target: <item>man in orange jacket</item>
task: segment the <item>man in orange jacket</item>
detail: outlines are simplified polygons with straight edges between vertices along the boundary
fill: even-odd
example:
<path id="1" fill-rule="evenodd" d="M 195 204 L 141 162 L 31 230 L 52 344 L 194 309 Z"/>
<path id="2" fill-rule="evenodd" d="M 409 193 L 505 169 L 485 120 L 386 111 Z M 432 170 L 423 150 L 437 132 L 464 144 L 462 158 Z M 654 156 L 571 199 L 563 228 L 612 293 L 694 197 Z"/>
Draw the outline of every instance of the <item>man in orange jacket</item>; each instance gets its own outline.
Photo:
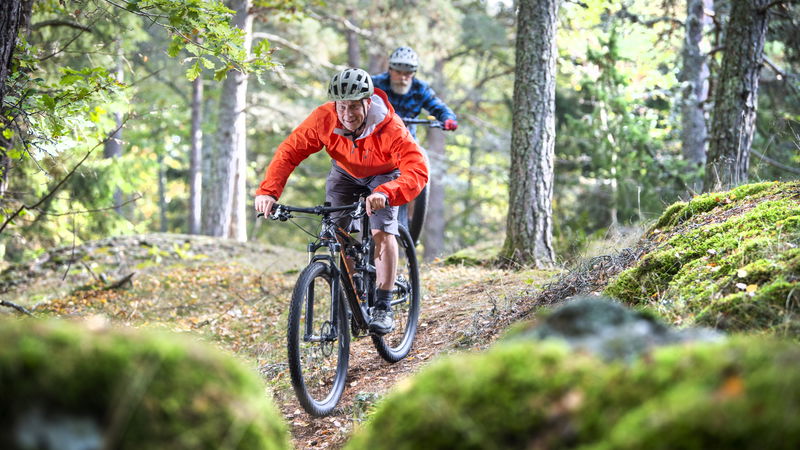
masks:
<path id="1" fill-rule="evenodd" d="M 375 244 L 376 290 L 376 304 L 369 327 L 373 333 L 386 334 L 393 329 L 393 316 L 390 303 L 395 280 L 398 255 L 398 245 L 395 237 L 398 233 L 398 206 L 407 203 L 418 195 L 428 181 L 428 169 L 422 152 L 402 121 L 395 113 L 384 92 L 374 88 L 371 78 L 365 70 L 349 68 L 334 75 L 329 83 L 328 96 L 332 101 L 318 107 L 279 145 L 262 182 L 256 192 L 255 209 L 267 215 L 281 194 L 289 176 L 301 161 L 324 148 L 333 160 L 326 186 L 326 200 L 334 206 L 353 203 L 363 194 L 367 194 L 366 207 Z"/>

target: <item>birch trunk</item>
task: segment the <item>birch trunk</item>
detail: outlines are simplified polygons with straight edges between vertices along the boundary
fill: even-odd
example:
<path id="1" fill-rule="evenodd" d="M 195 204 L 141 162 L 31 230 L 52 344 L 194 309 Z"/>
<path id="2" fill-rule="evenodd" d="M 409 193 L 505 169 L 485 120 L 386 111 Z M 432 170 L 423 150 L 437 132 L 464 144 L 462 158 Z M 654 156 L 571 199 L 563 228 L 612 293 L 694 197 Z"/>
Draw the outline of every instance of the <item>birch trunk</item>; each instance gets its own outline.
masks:
<path id="1" fill-rule="evenodd" d="M 209 232 L 212 236 L 232 238 L 241 241 L 246 241 L 246 216 L 245 212 L 246 200 L 245 182 L 246 166 L 246 130 L 245 115 L 247 84 L 247 76 L 235 70 L 230 70 L 223 84 L 221 97 L 217 136 L 218 148 L 218 156 L 215 160 L 215 185 L 212 191 Z M 235 11 L 233 25 L 245 31 L 245 49 L 249 53 L 252 40 L 252 15 L 250 14 L 251 0 L 232 0 L 227 7 Z"/>
<path id="2" fill-rule="evenodd" d="M 713 10 L 713 2 L 709 0 L 687 0 L 687 7 L 686 31 L 683 52 L 683 68 L 681 77 L 684 84 L 681 105 L 681 114 L 682 128 L 681 135 L 683 156 L 693 169 L 699 169 L 706 163 L 706 147 L 708 135 L 706 121 L 705 106 L 708 95 L 708 87 L 709 69 L 706 55 L 701 48 L 704 32 L 710 21 L 706 13 Z M 702 180 L 698 178 L 689 184 L 696 191 L 700 191 L 702 187 Z"/>
<path id="3" fill-rule="evenodd" d="M 191 136 L 190 153 L 189 184 L 190 190 L 188 228 L 189 234 L 200 234 L 201 230 L 202 202 L 202 148 L 203 144 L 202 127 L 202 112 L 203 90 L 202 77 L 198 76 L 193 82 L 191 110 Z"/>

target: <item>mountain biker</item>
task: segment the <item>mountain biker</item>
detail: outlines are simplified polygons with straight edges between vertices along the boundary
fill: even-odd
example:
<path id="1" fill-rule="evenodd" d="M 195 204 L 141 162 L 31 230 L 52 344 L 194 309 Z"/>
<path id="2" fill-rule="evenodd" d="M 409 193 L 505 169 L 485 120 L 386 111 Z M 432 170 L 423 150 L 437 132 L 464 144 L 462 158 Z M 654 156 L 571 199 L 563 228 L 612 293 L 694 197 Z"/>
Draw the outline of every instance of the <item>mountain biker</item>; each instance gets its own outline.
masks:
<path id="1" fill-rule="evenodd" d="M 375 244 L 376 301 L 369 327 L 375 334 L 386 334 L 393 329 L 393 315 L 391 304 L 398 258 L 398 245 L 394 236 L 398 235 L 398 205 L 404 204 L 416 197 L 428 181 L 428 167 L 420 148 L 390 104 L 385 92 L 375 88 L 368 73 L 362 69 L 348 68 L 334 75 L 329 82 L 328 96 L 331 101 L 316 108 L 278 147 L 255 196 L 255 210 L 267 215 L 281 194 L 288 178 L 297 165 L 309 156 L 325 148 L 332 159 L 332 167 L 327 177 L 326 200 L 334 206 L 352 204 L 367 190 L 366 207 Z"/>
<path id="2" fill-rule="evenodd" d="M 373 76 L 374 85 L 387 93 L 388 98 L 398 115 L 404 118 L 414 118 L 418 116 L 423 108 L 442 122 L 444 130 L 455 130 L 458 126 L 456 115 L 442 100 L 437 97 L 433 89 L 425 82 L 415 77 L 419 65 L 418 56 L 414 50 L 407 46 L 403 46 L 396 49 L 389 57 L 389 68 L 387 72 Z M 412 134 L 416 138 L 416 127 L 412 124 L 409 128 Z"/>
<path id="3" fill-rule="evenodd" d="M 373 76 L 373 81 L 376 87 L 381 89 L 387 93 L 388 98 L 398 115 L 403 118 L 416 118 L 423 108 L 443 124 L 444 129 L 450 131 L 456 130 L 458 126 L 456 115 L 442 100 L 437 97 L 433 89 L 425 82 L 415 77 L 419 64 L 418 54 L 408 46 L 401 46 L 394 50 L 388 60 L 389 71 Z M 408 223 L 408 205 L 402 205 L 399 212 L 400 222 L 404 224 Z M 407 125 L 412 135 L 416 140 L 416 125 Z"/>

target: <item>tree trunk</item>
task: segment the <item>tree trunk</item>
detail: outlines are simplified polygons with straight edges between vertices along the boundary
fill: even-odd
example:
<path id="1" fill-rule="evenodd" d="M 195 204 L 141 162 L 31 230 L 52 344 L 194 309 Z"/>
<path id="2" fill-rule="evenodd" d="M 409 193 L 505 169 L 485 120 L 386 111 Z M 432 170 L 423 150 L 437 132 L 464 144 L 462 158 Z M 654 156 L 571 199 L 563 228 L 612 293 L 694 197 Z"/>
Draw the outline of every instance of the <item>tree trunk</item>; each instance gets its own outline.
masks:
<path id="1" fill-rule="evenodd" d="M 383 72 L 387 70 L 388 66 L 388 56 L 378 47 L 374 47 L 369 52 L 369 60 L 368 73 L 373 74 L 378 74 Z"/>
<path id="2" fill-rule="evenodd" d="M 105 142 L 104 149 L 104 157 L 108 159 L 119 159 L 122 155 L 122 129 L 123 119 L 121 111 L 115 111 L 113 114 L 115 122 L 114 130 L 109 139 Z M 120 40 L 118 38 L 115 42 L 116 60 L 114 72 L 116 81 L 122 84 L 124 76 L 122 56 L 122 48 Z M 113 202 L 115 211 L 120 215 L 122 212 L 122 191 L 116 186 L 113 195 Z"/>
<path id="3" fill-rule="evenodd" d="M 516 58 L 512 131 L 509 204 L 506 238 L 501 256 L 509 263 L 531 264 L 537 267 L 548 267 L 554 263 L 555 256 L 552 244 L 552 201 L 554 172 L 555 112 L 555 83 L 557 0 L 520 0 L 517 19 Z"/>
<path id="4" fill-rule="evenodd" d="M 203 147 L 202 123 L 203 80 L 199 75 L 193 82 L 191 110 L 191 132 L 190 155 L 189 180 L 190 193 L 189 200 L 189 207 L 188 230 L 189 234 L 200 234 L 201 230 L 202 198 L 202 145 Z"/>
<path id="5" fill-rule="evenodd" d="M 212 194 L 219 183 L 214 171 L 216 158 L 215 143 L 214 144 L 215 136 L 207 135 L 202 136 L 202 167 L 201 171 L 204 175 L 202 178 L 201 208 L 202 224 L 202 234 L 207 235 L 211 235 L 212 223 L 212 217 L 211 213 L 215 208 L 212 199 Z M 209 102 L 205 101 L 207 107 Z M 206 107 L 205 110 L 210 109 Z"/>
<path id="6" fill-rule="evenodd" d="M 721 67 L 714 96 L 714 103 L 708 157 L 705 169 L 704 190 L 709 191 L 730 188 L 748 181 L 749 155 L 755 128 L 758 83 L 768 19 L 766 8 L 769 0 L 733 1 L 725 34 L 725 44 Z"/>
<path id="7" fill-rule="evenodd" d="M 446 223 L 445 190 L 443 182 L 445 174 L 445 136 L 442 130 L 435 128 L 429 128 L 426 134 L 426 145 L 430 166 L 429 182 L 428 184 L 429 194 L 427 212 L 422 235 L 422 240 L 424 244 L 424 261 L 431 261 L 442 254 L 445 250 L 444 240 Z M 444 60 L 438 57 L 433 68 L 433 81 L 432 86 L 440 98 L 444 98 L 445 92 L 445 87 L 443 71 Z"/>
<path id="8" fill-rule="evenodd" d="M 706 122 L 705 105 L 708 94 L 708 88 L 709 68 L 707 63 L 706 56 L 700 47 L 706 27 L 710 22 L 705 12 L 713 10 L 713 2 L 709 0 L 687 0 L 687 7 L 686 31 L 683 52 L 683 67 L 681 78 L 684 84 L 681 105 L 682 128 L 681 135 L 683 156 L 693 170 L 700 169 L 705 164 L 706 158 L 707 127 Z M 692 181 L 689 185 L 696 191 L 700 191 L 702 187 L 702 180 L 698 178 Z"/>
<path id="9" fill-rule="evenodd" d="M 168 207 L 166 199 L 166 169 L 163 163 L 164 156 L 159 153 L 157 157 L 158 165 L 158 185 L 159 213 L 160 211 L 159 220 L 159 229 L 162 233 L 167 232 L 168 228 L 167 209 Z"/>
<path id="10" fill-rule="evenodd" d="M 10 69 L 9 64 L 16 46 L 18 31 L 23 20 L 23 2 L 19 0 L 4 0 L 2 6 L 0 6 L 0 105 L 2 105 L 2 101 L 6 92 L 5 82 L 9 74 Z"/>
<path id="11" fill-rule="evenodd" d="M 247 76 L 235 70 L 229 70 L 222 88 L 217 136 L 218 146 L 218 156 L 214 161 L 216 167 L 215 174 L 215 185 L 212 191 L 213 198 L 211 203 L 210 220 L 211 227 L 209 231 L 212 236 L 233 238 L 240 241 L 246 241 L 245 210 L 246 203 L 245 196 L 246 140 L 245 114 L 247 83 Z M 251 0 L 232 0 L 228 7 L 236 12 L 232 23 L 245 31 L 244 49 L 249 53 L 252 40 L 252 16 L 249 11 L 251 6 Z"/>
<path id="12" fill-rule="evenodd" d="M 9 74 L 11 60 L 16 46 L 18 33 L 21 28 L 26 28 L 30 20 L 32 0 L 3 0 L 0 10 L 0 126 L 4 129 L 10 126 L 5 109 L 2 106 L 7 90 L 5 82 Z M 4 197 L 7 190 L 8 180 L 8 174 L 11 166 L 10 159 L 7 155 L 7 149 L 12 146 L 11 140 L 6 138 L 0 132 L 0 198 Z"/>
<path id="13" fill-rule="evenodd" d="M 441 256 L 445 249 L 444 237 L 446 224 L 445 189 L 443 182 L 445 174 L 445 136 L 443 130 L 432 128 L 427 131 L 426 145 L 430 163 L 430 170 L 428 187 L 429 191 L 428 206 L 422 236 L 422 240 L 424 244 L 424 261 L 431 261 L 437 257 Z"/>
<path id="14" fill-rule="evenodd" d="M 361 68 L 360 47 L 359 37 L 356 32 L 350 29 L 346 29 L 345 34 L 347 44 L 348 66 L 355 68 Z M 345 17 L 351 18 L 355 16 L 353 8 L 347 9 Z"/>

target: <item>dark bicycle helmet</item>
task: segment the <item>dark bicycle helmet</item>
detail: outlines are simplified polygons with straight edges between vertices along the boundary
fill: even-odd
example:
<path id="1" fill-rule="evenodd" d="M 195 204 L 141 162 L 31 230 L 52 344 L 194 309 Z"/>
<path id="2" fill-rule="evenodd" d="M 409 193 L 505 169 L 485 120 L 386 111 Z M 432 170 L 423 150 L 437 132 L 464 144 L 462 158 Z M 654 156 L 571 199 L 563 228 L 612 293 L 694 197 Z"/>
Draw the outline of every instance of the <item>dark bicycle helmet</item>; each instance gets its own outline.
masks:
<path id="1" fill-rule="evenodd" d="M 416 72 L 419 64 L 418 56 L 414 50 L 406 46 L 401 46 L 392 53 L 389 59 L 389 67 L 394 70 Z"/>
<path id="2" fill-rule="evenodd" d="M 334 75 L 331 80 L 328 89 L 328 98 L 335 101 L 359 100 L 371 97 L 374 92 L 374 88 L 372 80 L 370 76 L 366 71 L 356 68 L 348 68 Z"/>

